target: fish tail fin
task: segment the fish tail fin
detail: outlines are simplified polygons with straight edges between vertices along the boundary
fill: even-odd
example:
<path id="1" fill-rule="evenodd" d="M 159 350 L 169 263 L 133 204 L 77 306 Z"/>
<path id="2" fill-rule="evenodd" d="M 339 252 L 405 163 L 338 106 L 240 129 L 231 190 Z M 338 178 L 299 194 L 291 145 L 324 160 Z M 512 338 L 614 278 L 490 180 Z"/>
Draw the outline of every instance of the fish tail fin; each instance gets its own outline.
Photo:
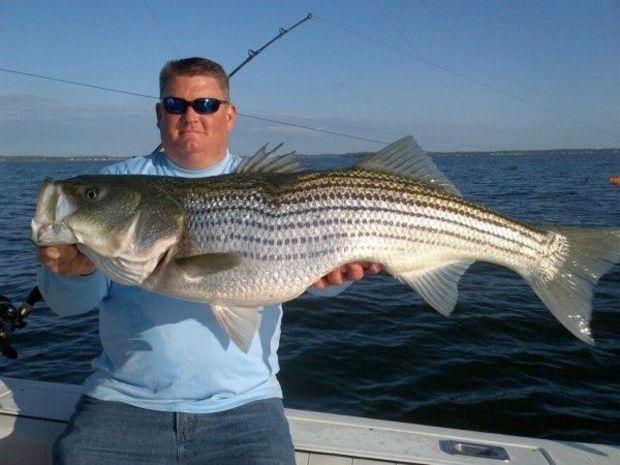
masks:
<path id="1" fill-rule="evenodd" d="M 599 230 L 564 227 L 548 228 L 550 241 L 540 269 L 535 271 L 528 276 L 524 276 L 539 297 L 559 321 L 578 338 L 590 344 L 594 344 L 589 325 L 592 311 L 593 289 L 598 280 L 620 260 L 620 230 Z"/>

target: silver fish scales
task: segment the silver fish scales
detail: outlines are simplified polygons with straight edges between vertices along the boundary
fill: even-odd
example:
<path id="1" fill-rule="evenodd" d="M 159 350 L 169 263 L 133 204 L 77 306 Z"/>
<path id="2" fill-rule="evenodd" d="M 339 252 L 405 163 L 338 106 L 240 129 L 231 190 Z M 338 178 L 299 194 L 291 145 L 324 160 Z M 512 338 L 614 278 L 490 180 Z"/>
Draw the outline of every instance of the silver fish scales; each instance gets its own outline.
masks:
<path id="1" fill-rule="evenodd" d="M 112 280 L 142 286 L 155 292 L 192 301 L 207 302 L 225 330 L 242 350 L 247 350 L 260 320 L 261 306 L 291 300 L 326 273 L 351 261 L 381 262 L 385 270 L 413 288 L 434 308 L 447 316 L 457 303 L 457 282 L 473 261 L 482 260 L 505 266 L 520 274 L 561 322 L 580 339 L 592 342 L 589 325 L 593 284 L 620 259 L 620 234 L 616 231 L 526 225 L 464 199 L 411 138 L 403 138 L 350 169 L 317 172 L 299 171 L 289 154 L 278 156 L 263 149 L 241 166 L 235 174 L 197 180 L 140 176 L 90 176 L 44 185 L 33 224 L 33 239 L 40 244 L 58 241 L 60 231 L 64 241 L 74 241 Z M 105 230 L 116 239 L 103 245 L 92 238 Z M 129 205 L 129 198 L 136 198 L 132 208 L 119 209 L 118 205 Z M 84 200 L 93 189 L 97 193 L 93 201 Z"/>

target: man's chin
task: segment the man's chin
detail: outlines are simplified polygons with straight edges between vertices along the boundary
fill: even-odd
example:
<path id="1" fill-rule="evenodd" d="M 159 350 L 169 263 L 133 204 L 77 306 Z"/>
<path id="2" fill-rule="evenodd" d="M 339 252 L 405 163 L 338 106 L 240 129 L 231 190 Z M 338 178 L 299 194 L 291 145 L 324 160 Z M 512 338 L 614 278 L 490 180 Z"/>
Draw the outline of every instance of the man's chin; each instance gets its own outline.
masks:
<path id="1" fill-rule="evenodd" d="M 199 152 L 207 150 L 209 146 L 204 142 L 204 136 L 200 138 L 193 136 L 189 136 L 187 137 L 183 137 L 177 140 L 173 145 L 175 150 L 179 152 L 186 153 Z"/>
<path id="2" fill-rule="evenodd" d="M 212 147 L 206 146 L 203 144 L 189 143 L 177 144 L 172 147 L 170 151 L 166 151 L 171 160 L 183 167 L 192 169 L 199 168 L 205 168 L 220 161 L 225 156 L 226 150 L 216 150 Z"/>

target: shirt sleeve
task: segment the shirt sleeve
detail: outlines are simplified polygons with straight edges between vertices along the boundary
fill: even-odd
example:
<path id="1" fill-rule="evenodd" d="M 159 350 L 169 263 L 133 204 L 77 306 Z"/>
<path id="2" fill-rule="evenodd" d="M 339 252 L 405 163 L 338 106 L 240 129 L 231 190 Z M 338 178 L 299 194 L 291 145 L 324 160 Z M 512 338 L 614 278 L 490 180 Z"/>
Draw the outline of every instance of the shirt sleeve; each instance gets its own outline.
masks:
<path id="1" fill-rule="evenodd" d="M 37 275 L 37 283 L 43 297 L 46 302 L 53 312 L 61 316 L 66 316 L 82 314 L 87 312 L 96 307 L 103 298 L 107 295 L 109 287 L 109 282 L 105 276 L 99 270 L 87 276 L 79 276 L 67 277 L 53 272 L 42 266 Z"/>

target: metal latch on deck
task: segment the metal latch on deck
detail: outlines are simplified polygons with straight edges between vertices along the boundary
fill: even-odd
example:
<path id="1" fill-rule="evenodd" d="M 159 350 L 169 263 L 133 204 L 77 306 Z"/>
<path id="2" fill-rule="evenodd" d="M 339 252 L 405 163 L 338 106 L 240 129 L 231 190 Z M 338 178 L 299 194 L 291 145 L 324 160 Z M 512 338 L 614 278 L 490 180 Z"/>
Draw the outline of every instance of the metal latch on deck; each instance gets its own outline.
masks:
<path id="1" fill-rule="evenodd" d="M 449 440 L 440 440 L 439 443 L 441 450 L 452 455 L 459 455 L 505 461 L 509 461 L 510 459 L 505 449 L 501 447 L 478 443 L 472 443 Z"/>

